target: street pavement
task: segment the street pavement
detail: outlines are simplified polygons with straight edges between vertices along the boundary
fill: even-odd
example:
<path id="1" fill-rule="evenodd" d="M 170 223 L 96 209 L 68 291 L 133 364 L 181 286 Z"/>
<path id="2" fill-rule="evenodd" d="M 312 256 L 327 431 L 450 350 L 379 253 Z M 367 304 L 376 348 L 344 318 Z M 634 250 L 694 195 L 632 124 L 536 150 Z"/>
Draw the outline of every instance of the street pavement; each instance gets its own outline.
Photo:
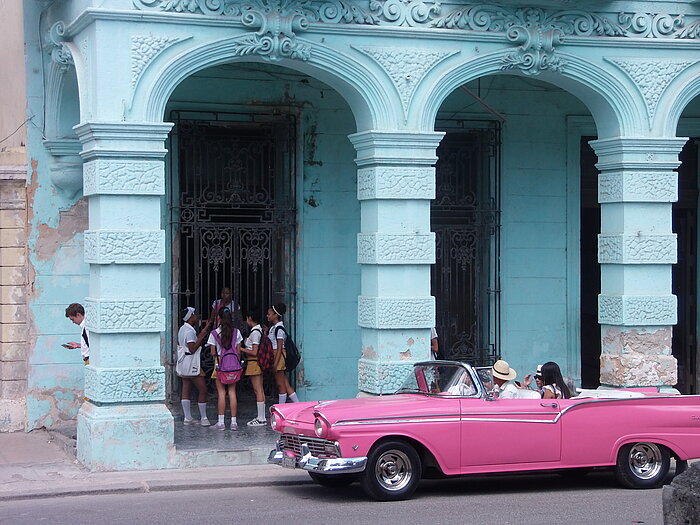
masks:
<path id="1" fill-rule="evenodd" d="M 66 444 L 58 433 L 41 430 L 29 432 L 0 433 L 0 501 L 16 500 L 62 496 L 128 493 L 141 493 L 198 489 L 310 484 L 311 480 L 305 472 L 287 470 L 271 465 L 213 466 L 209 467 L 117 472 L 91 472 L 84 468 L 66 448 Z"/>

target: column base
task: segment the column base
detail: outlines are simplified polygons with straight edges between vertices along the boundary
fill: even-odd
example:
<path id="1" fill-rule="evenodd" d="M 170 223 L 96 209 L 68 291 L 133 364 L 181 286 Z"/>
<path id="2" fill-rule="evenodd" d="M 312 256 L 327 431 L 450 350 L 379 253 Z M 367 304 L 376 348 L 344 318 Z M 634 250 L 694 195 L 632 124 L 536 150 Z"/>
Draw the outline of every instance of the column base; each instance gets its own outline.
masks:
<path id="1" fill-rule="evenodd" d="M 359 359 L 358 366 L 358 385 L 361 391 L 372 394 L 393 394 L 403 384 L 405 379 L 411 372 L 413 368 L 413 362 L 397 361 L 380 361 L 365 359 Z"/>
<path id="2" fill-rule="evenodd" d="M 112 405 L 98 406 L 90 402 L 84 402 L 77 416 L 77 456 L 80 462 L 92 471 L 161 469 L 174 467 L 172 460 L 174 453 L 174 425 L 172 415 L 163 404 Z"/>
<path id="3" fill-rule="evenodd" d="M 600 384 L 619 387 L 654 386 L 673 385 L 677 383 L 677 360 L 671 355 L 672 327 L 630 327 L 602 326 L 602 351 L 600 359 Z"/>

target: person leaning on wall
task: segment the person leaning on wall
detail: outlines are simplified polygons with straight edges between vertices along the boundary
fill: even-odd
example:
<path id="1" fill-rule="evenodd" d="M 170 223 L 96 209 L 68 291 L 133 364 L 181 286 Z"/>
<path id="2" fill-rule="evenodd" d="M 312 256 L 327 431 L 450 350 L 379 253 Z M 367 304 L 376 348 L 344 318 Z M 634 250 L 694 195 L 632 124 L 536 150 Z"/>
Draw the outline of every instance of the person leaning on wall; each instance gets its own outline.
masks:
<path id="1" fill-rule="evenodd" d="M 72 303 L 65 309 L 65 316 L 81 328 L 81 333 L 80 342 L 69 342 L 62 345 L 63 347 L 71 349 L 76 349 L 80 348 L 83 360 L 85 365 L 89 365 L 89 332 L 85 325 L 85 312 L 83 306 L 79 303 Z"/>

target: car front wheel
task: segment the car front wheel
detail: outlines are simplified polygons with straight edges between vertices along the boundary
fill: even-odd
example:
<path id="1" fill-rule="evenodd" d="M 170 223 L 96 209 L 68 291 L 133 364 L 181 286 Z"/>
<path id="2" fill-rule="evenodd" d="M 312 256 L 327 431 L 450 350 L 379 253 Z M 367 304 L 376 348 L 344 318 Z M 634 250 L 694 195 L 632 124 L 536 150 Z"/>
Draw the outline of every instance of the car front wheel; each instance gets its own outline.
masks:
<path id="1" fill-rule="evenodd" d="M 389 441 L 380 444 L 371 450 L 367 463 L 361 479 L 361 485 L 366 494 L 374 499 L 382 501 L 393 501 L 407 499 L 413 494 L 421 477 L 421 460 L 415 449 L 410 445 L 401 441 Z"/>
<path id="2" fill-rule="evenodd" d="M 621 448 L 618 454 L 616 469 L 616 475 L 619 482 L 627 488 L 655 488 L 661 486 L 670 469 L 670 453 L 667 448 L 656 444 L 639 442 L 625 445 Z"/>

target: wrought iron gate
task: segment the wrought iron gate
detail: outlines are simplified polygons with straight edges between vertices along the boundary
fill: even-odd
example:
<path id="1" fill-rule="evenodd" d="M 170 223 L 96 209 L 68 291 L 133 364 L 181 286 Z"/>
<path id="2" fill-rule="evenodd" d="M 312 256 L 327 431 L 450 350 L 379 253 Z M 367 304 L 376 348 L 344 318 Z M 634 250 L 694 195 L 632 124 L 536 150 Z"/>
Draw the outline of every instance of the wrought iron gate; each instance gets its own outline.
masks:
<path id="1" fill-rule="evenodd" d="M 480 366 L 490 365 L 500 355 L 499 342 L 500 319 L 499 314 L 499 160 L 500 130 L 497 123 L 458 122 L 449 128 L 437 151 L 438 159 L 436 166 L 436 197 L 431 206 L 431 227 L 436 235 L 436 263 L 433 267 L 431 276 L 432 292 L 436 299 L 436 327 L 439 337 L 440 351 L 443 358 L 470 362 Z"/>
<path id="2" fill-rule="evenodd" d="M 290 115 L 217 113 L 194 117 L 184 112 L 172 112 L 171 117 L 175 124 L 171 138 L 171 167 L 178 174 L 171 178 L 170 206 L 172 222 L 172 310 L 176 313 L 186 306 L 195 306 L 205 317 L 223 287 L 231 287 L 235 302 L 248 307 L 256 307 L 262 315 L 273 301 L 284 301 L 289 306 L 289 314 L 293 317 L 294 299 L 296 215 L 295 202 L 295 118 Z M 174 316 L 174 329 L 180 321 Z"/>

